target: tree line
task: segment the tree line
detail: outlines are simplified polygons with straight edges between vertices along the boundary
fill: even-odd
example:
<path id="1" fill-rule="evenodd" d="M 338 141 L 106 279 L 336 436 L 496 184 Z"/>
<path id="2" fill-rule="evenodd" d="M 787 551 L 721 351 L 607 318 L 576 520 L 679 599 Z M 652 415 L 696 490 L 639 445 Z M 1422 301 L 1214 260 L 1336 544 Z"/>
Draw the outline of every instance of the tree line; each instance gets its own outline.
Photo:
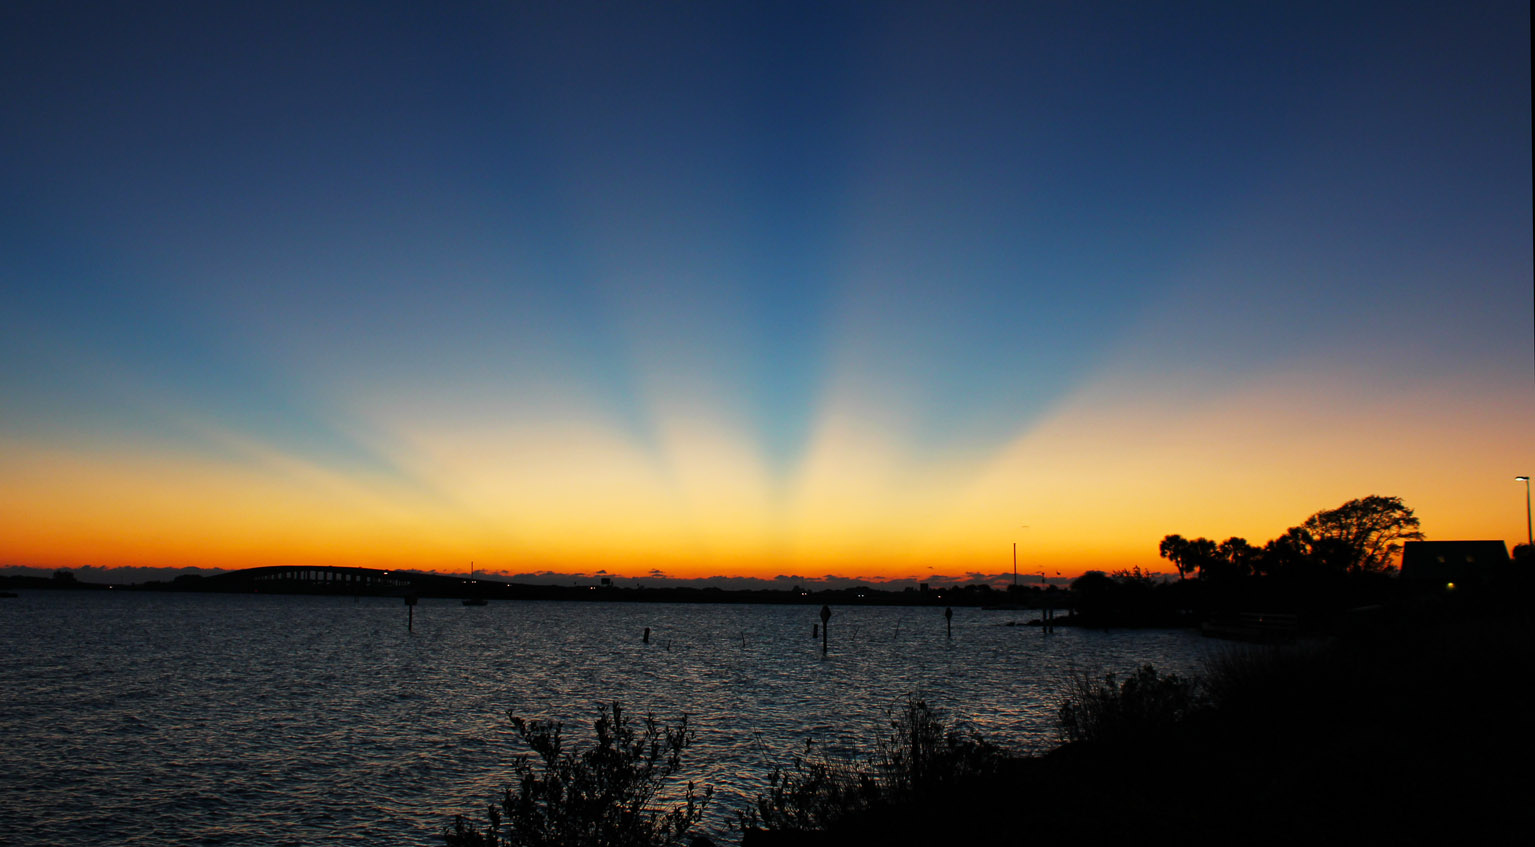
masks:
<path id="1" fill-rule="evenodd" d="M 1259 547 L 1238 536 L 1218 543 L 1208 538 L 1187 539 L 1177 533 L 1165 536 L 1159 546 L 1160 555 L 1174 565 L 1182 581 L 1192 575 L 1206 582 L 1225 582 L 1257 577 L 1388 574 L 1394 572 L 1403 541 L 1423 539 L 1419 520 L 1400 498 L 1374 495 L 1349 501 L 1336 508 L 1321 511 Z"/>

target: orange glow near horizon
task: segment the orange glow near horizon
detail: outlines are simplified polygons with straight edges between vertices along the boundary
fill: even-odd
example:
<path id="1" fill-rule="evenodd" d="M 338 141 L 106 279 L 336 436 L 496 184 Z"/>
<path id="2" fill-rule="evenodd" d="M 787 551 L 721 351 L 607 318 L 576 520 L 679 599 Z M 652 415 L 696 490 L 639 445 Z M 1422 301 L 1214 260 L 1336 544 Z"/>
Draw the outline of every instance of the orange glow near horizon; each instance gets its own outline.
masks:
<path id="1" fill-rule="evenodd" d="M 676 415 L 649 450 L 597 423 L 549 423 L 516 431 L 423 420 L 397 426 L 378 443 L 400 472 L 358 473 L 227 438 L 228 453 L 217 458 L 151 447 L 99 451 L 11 440 L 0 444 L 0 564 L 36 566 L 246 567 L 279 564 L 345 565 L 464 572 L 472 559 L 486 574 L 546 571 L 642 578 L 658 571 L 670 577 L 832 575 L 873 580 L 1009 574 L 1016 541 L 1019 575 L 1075 576 L 1088 569 L 1169 569 L 1155 551 L 1165 533 L 1265 541 L 1314 512 L 1369 493 L 1400 496 L 1417 511 L 1429 538 L 1498 538 L 1517 544 L 1524 510 L 1508 456 L 1523 440 L 1524 404 L 1441 385 L 1340 409 L 1312 403 L 1317 381 L 1295 373 L 1220 396 L 1171 395 L 1113 378 L 1097 381 L 1007 443 L 986 452 L 921 453 L 891 428 L 872 426 L 880 411 L 835 404 L 816 426 L 803 459 L 791 473 L 775 476 L 738 429 L 698 416 Z M 1482 413 L 1473 431 L 1456 411 L 1465 407 Z"/>

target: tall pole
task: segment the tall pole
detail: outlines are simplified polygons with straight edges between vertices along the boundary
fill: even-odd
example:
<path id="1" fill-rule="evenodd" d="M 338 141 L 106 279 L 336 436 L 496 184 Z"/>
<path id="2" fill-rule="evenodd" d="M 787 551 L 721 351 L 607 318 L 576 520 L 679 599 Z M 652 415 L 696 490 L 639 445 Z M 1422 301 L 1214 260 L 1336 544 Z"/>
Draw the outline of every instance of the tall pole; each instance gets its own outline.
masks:
<path id="1" fill-rule="evenodd" d="M 1516 481 L 1524 481 L 1526 488 L 1527 524 L 1527 543 L 1532 549 L 1532 553 L 1535 553 L 1535 524 L 1532 524 L 1531 515 L 1531 506 L 1530 477 L 1526 475 L 1516 477 Z"/>
<path id="2" fill-rule="evenodd" d="M 1017 589 L 1017 543 L 1015 539 L 1013 543 L 1013 587 Z M 1027 529 L 1031 525 L 1019 525 L 1017 528 Z"/>

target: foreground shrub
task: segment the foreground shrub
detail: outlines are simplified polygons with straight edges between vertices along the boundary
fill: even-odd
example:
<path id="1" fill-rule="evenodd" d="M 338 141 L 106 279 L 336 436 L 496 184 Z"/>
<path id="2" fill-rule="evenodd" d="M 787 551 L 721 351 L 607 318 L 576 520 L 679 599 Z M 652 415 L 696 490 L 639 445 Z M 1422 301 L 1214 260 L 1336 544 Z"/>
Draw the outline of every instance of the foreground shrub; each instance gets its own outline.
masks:
<path id="1" fill-rule="evenodd" d="M 578 754 L 563 751 L 560 722 L 530 721 L 508 715 L 521 738 L 538 756 L 521 755 L 514 764 L 515 785 L 507 788 L 499 805 L 487 808 L 487 825 L 479 830 L 457 815 L 453 827 L 443 832 L 448 847 L 646 847 L 678 843 L 702 815 L 713 791 L 706 788 L 700 796 L 690 781 L 683 790 L 668 789 L 669 780 L 682 769 L 682 754 L 694 739 L 685 715 L 675 727 L 664 727 L 648 714 L 638 732 L 618 704 L 601 706 L 595 725 L 596 746 Z"/>
<path id="2" fill-rule="evenodd" d="M 1100 680 L 1084 674 L 1073 681 L 1059 710 L 1058 724 L 1065 741 L 1112 741 L 1146 737 L 1172 727 L 1198 708 L 1200 701 L 1197 683 L 1172 674 L 1160 675 L 1152 665 L 1145 665 L 1120 683 L 1112 672 Z"/>
<path id="3" fill-rule="evenodd" d="M 769 777 L 769 793 L 757 797 L 754 809 L 738 816 L 741 829 L 800 833 L 832 829 L 849 820 L 919 802 L 928 801 L 975 778 L 992 774 L 1005 755 L 1000 749 L 969 732 L 945 728 L 938 712 L 914 697 L 889 718 L 890 733 L 878 739 L 871 759 L 865 762 L 816 754 L 808 741 L 804 755 L 796 756 L 788 768 L 775 767 Z"/>

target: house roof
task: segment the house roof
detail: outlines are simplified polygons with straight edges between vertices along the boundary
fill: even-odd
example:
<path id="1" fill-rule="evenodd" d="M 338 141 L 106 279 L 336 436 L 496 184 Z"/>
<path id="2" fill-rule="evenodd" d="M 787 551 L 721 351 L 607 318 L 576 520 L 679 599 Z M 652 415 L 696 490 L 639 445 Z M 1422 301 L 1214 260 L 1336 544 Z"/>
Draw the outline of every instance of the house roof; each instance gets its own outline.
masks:
<path id="1" fill-rule="evenodd" d="M 1401 567 L 1401 575 L 1407 579 L 1440 580 L 1464 579 L 1482 574 L 1494 567 L 1507 564 L 1510 560 L 1506 545 L 1503 541 L 1474 540 L 1470 541 L 1409 541 L 1404 544 Z"/>

